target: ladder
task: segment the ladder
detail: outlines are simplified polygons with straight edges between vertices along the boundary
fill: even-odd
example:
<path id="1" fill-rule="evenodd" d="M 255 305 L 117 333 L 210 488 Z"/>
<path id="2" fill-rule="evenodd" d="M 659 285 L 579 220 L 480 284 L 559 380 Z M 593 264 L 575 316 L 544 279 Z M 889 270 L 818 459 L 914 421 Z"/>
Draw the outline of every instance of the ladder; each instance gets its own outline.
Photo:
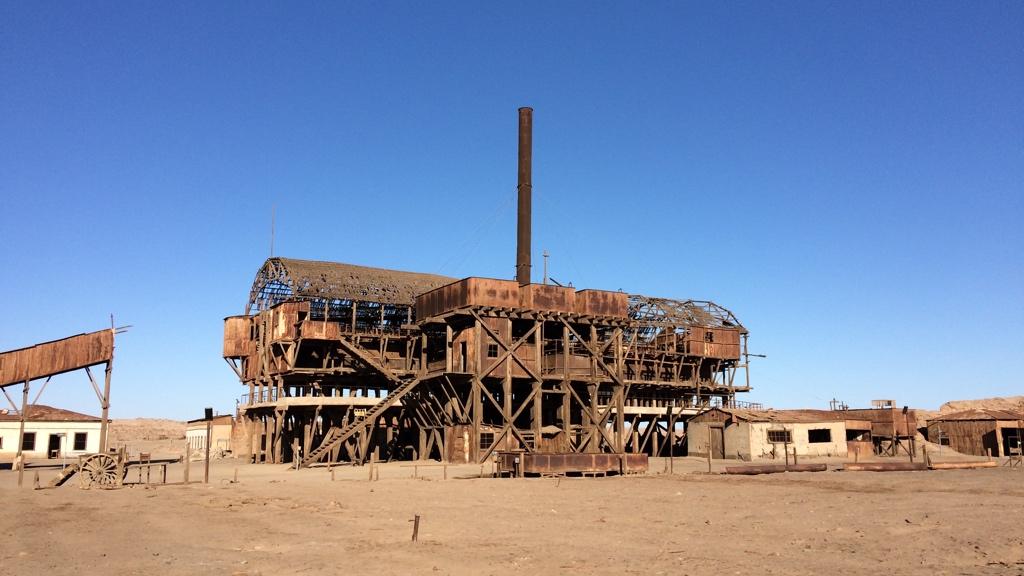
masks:
<path id="1" fill-rule="evenodd" d="M 367 410 L 364 415 L 341 427 L 333 426 L 329 428 L 319 446 L 307 454 L 299 463 L 299 467 L 306 467 L 323 459 L 332 449 L 348 439 L 365 426 L 373 422 L 417 385 L 421 381 L 417 378 L 403 383 L 384 398 Z"/>
<path id="2" fill-rule="evenodd" d="M 79 471 L 79 464 L 72 464 L 63 468 L 58 476 L 49 482 L 49 486 L 50 488 L 58 487 L 62 485 Z"/>

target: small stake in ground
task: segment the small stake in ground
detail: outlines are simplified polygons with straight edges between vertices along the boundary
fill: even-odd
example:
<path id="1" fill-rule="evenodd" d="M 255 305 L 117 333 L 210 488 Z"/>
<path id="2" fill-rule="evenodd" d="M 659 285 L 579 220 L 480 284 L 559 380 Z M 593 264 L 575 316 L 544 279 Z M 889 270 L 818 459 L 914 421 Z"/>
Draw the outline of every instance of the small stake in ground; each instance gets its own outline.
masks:
<path id="1" fill-rule="evenodd" d="M 412 521 L 414 523 L 411 541 L 415 542 L 418 541 L 418 535 L 420 520 L 420 515 L 415 515 Z"/>

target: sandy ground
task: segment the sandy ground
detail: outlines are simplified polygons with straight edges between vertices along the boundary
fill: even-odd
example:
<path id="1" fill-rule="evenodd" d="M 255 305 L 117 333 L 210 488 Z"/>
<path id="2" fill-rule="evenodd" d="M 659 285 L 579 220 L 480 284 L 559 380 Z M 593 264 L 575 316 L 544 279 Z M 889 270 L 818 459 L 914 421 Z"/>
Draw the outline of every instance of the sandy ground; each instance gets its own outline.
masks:
<path id="1" fill-rule="evenodd" d="M 404 462 L 380 465 L 378 481 L 368 481 L 368 467 L 337 467 L 332 475 L 324 468 L 295 471 L 282 466 L 251 465 L 228 459 L 213 462 L 210 484 L 123 487 L 116 490 L 82 490 L 72 483 L 57 489 L 32 491 L 31 471 L 23 489 L 16 486 L 16 472 L 0 471 L 0 486 L 5 512 L 0 518 L 0 574 L 550 574 L 878 574 L 1024 574 L 1024 471 L 1018 468 L 897 473 L 829 472 L 746 477 L 706 474 L 702 459 L 676 458 L 671 476 L 662 460 L 653 460 L 649 476 L 587 479 L 479 479 L 479 466 L 448 467 L 423 467 L 415 470 Z M 412 517 L 421 514 L 420 541 L 411 543 Z M 183 465 L 171 467 L 170 481 L 182 481 Z M 202 465 L 191 465 L 191 480 L 202 480 Z M 44 483 L 55 473 L 42 471 Z"/>

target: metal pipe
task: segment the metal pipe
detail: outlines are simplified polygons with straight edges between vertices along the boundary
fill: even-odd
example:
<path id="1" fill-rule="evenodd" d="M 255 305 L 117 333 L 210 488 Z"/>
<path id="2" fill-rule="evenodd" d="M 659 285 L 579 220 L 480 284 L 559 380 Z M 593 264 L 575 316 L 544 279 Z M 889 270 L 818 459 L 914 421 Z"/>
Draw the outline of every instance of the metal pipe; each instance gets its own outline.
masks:
<path id="1" fill-rule="evenodd" d="M 518 157 L 518 202 L 516 278 L 520 286 L 531 284 L 531 243 L 532 187 L 532 108 L 522 106 L 519 110 Z"/>

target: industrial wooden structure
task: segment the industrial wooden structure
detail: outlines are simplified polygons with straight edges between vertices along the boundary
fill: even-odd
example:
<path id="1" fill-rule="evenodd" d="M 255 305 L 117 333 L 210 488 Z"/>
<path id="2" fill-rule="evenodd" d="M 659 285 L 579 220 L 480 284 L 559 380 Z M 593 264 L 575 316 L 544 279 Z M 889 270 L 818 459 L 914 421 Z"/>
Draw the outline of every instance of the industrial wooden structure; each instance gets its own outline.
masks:
<path id="1" fill-rule="evenodd" d="M 737 376 L 746 366 L 747 331 L 730 311 L 709 301 L 679 300 L 532 283 L 530 279 L 530 210 L 532 155 L 532 109 L 519 110 L 519 164 L 516 280 L 453 277 L 272 257 L 257 272 L 244 315 L 226 318 L 223 355 L 249 390 L 238 409 L 249 434 L 248 451 L 256 461 L 312 463 L 345 459 L 361 462 L 374 453 L 379 458 L 436 458 L 456 462 L 479 462 L 499 451 L 519 450 L 533 454 L 661 453 L 675 448 L 677 421 L 713 404 L 733 406 L 736 393 L 749 390 L 749 375 Z"/>
<path id="2" fill-rule="evenodd" d="M 272 257 L 261 267 L 251 292 L 246 315 L 226 318 L 223 354 L 249 392 L 240 401 L 241 422 L 249 431 L 249 442 L 239 450 L 267 462 L 365 460 L 375 451 L 380 459 L 430 457 L 463 462 L 483 461 L 497 450 L 520 449 L 530 452 L 611 453 L 663 453 L 674 440 L 675 422 L 710 405 L 734 406 L 736 394 L 750 389 L 747 378 L 739 378 L 748 333 L 730 311 L 710 302 L 682 301 L 539 284 L 519 285 L 516 281 L 470 278 L 456 281 L 432 275 Z"/>

